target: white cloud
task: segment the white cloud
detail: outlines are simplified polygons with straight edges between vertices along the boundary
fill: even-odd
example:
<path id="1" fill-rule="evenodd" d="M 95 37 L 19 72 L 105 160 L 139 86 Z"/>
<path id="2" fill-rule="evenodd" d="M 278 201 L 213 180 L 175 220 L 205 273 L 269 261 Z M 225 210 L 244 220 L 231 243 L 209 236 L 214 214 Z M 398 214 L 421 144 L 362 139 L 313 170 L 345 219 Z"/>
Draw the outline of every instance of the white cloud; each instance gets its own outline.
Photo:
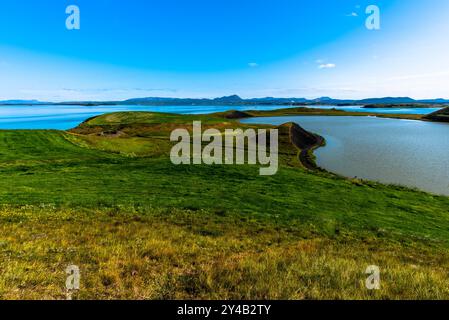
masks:
<path id="1" fill-rule="evenodd" d="M 355 12 L 350 12 L 352 13 L 345 15 L 348 17 L 358 17 L 358 14 Z"/>
<path id="2" fill-rule="evenodd" d="M 327 63 L 325 64 L 321 64 L 317 67 L 320 69 L 332 69 L 336 67 L 336 64 L 331 63 Z"/>
<path id="3" fill-rule="evenodd" d="M 254 68 L 259 66 L 259 64 L 255 62 L 251 62 L 247 64 L 249 65 L 247 66 Z"/>

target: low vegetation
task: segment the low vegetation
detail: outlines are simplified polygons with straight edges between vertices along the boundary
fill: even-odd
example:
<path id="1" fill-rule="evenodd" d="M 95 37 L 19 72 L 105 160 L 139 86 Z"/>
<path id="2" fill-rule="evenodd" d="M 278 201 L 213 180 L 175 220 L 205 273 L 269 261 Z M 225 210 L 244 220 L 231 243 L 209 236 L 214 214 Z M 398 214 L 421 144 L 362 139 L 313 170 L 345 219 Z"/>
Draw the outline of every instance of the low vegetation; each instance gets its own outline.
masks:
<path id="1" fill-rule="evenodd" d="M 435 112 L 431 114 L 426 116 L 425 119 L 433 121 L 444 122 L 449 122 L 449 107 L 447 107 L 443 109 Z"/>
<path id="2" fill-rule="evenodd" d="M 73 263 L 81 269 L 81 289 L 73 295 L 78 299 L 175 299 L 179 298 L 198 299 L 438 299 L 449 298 L 449 254 L 449 199 L 397 186 L 388 186 L 366 181 L 344 179 L 329 173 L 304 169 L 298 159 L 299 150 L 290 143 L 288 134 L 281 134 L 281 168 L 276 176 L 260 177 L 255 166 L 174 166 L 169 159 L 169 133 L 173 128 L 184 127 L 189 129 L 193 120 L 203 120 L 203 127 L 231 128 L 242 127 L 238 120 L 223 114 L 204 116 L 183 116 L 140 112 L 109 114 L 91 119 L 70 132 L 48 131 L 0 131 L 0 299 L 65 299 L 65 268 Z M 381 289 L 373 292 L 365 288 L 365 270 L 368 265 L 378 265 L 381 270 Z"/>

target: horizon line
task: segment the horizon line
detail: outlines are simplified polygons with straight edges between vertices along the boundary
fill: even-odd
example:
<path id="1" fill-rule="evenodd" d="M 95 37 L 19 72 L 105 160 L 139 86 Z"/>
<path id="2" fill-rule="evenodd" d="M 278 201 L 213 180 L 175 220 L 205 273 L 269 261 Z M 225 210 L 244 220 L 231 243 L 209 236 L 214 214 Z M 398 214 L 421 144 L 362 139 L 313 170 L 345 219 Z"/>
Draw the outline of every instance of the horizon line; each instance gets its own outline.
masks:
<path id="1" fill-rule="evenodd" d="M 303 96 L 273 96 L 253 97 L 243 98 L 237 94 L 233 94 L 229 95 L 212 97 L 199 97 L 195 98 L 189 97 L 150 96 L 134 97 L 126 99 L 100 100 L 65 100 L 57 101 L 33 99 L 23 99 L 19 98 L 15 99 L 0 99 L 0 103 L 12 102 L 37 103 L 50 103 L 54 104 L 56 103 L 97 102 L 101 103 L 114 102 L 125 102 L 130 100 L 149 99 L 184 100 L 215 100 L 234 97 L 246 101 L 254 100 L 273 99 L 285 100 L 286 99 L 301 99 L 312 102 L 319 100 L 325 100 L 356 101 L 382 99 L 410 99 L 417 102 L 424 101 L 428 101 L 443 100 L 449 102 L 449 98 L 437 97 L 439 98 L 415 98 L 408 96 L 374 96 L 362 98 L 335 98 L 328 96 L 322 96 L 314 98 L 307 98 Z"/>

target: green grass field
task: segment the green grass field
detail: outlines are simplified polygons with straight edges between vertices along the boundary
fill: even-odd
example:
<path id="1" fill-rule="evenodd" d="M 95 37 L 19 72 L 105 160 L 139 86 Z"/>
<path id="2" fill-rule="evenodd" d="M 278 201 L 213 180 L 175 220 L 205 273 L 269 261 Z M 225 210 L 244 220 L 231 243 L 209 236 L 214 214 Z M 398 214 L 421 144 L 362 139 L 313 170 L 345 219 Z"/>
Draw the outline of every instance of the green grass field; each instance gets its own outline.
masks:
<path id="1" fill-rule="evenodd" d="M 65 295 L 65 268 L 72 263 L 81 268 L 81 289 L 73 295 L 79 299 L 174 299 L 178 298 L 247 299 L 449 299 L 449 199 L 397 186 L 387 186 L 371 182 L 345 179 L 325 172 L 313 172 L 303 169 L 297 159 L 297 150 L 284 139 L 281 144 L 281 166 L 277 176 L 259 177 L 257 166 L 176 166 L 171 163 L 169 133 L 173 128 L 188 127 L 193 120 L 202 120 L 205 127 L 232 128 L 245 126 L 220 114 L 209 116 L 180 116 L 140 112 L 111 114 L 92 119 L 70 132 L 48 131 L 0 131 L 0 299 L 63 299 Z M 365 268 L 377 264 L 381 269 L 381 289 L 373 292 L 365 288 Z"/>

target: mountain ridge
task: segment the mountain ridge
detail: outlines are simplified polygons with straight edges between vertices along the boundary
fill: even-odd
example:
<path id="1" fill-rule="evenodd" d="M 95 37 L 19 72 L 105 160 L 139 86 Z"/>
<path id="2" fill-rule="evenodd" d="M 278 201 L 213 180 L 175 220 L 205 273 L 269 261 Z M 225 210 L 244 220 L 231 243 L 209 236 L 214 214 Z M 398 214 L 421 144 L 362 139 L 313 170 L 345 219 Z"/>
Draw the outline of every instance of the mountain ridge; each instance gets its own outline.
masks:
<path id="1" fill-rule="evenodd" d="M 449 104 L 449 99 L 442 99 L 444 98 L 416 100 L 409 97 L 392 97 L 370 98 L 362 99 L 358 100 L 354 99 L 336 99 L 329 97 L 322 97 L 314 99 L 300 98 L 293 97 L 289 98 L 266 97 L 262 98 L 250 98 L 246 99 L 234 94 L 234 95 L 212 98 L 180 98 L 158 97 L 152 97 L 134 98 L 121 101 L 89 101 L 51 102 L 43 102 L 36 100 L 8 100 L 0 101 L 0 105 L 38 105 L 42 104 L 61 105 L 154 105 L 158 106 L 169 105 L 257 105 L 261 104 L 276 105 L 316 105 L 323 104 L 340 106 L 343 105 L 380 105 L 385 104 L 392 105 L 396 104 L 407 105 L 422 104 L 426 105 L 445 104 Z"/>

